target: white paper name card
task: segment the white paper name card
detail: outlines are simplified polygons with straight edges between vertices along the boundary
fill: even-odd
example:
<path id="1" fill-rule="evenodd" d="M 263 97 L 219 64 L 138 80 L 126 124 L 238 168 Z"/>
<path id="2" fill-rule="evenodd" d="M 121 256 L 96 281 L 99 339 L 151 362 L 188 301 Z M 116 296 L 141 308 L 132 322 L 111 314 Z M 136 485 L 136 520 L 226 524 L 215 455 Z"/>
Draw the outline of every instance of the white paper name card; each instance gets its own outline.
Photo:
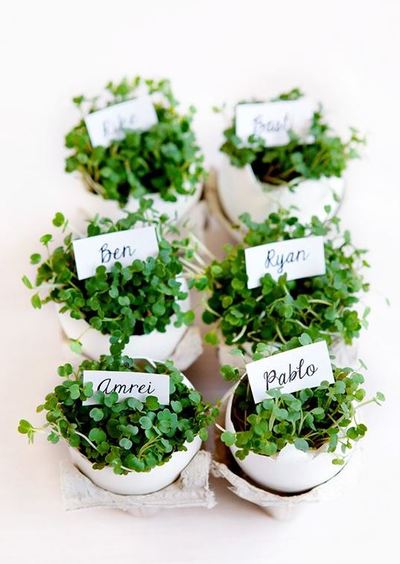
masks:
<path id="1" fill-rule="evenodd" d="M 119 103 L 91 113 L 85 119 L 85 124 L 88 131 L 91 142 L 93 146 L 102 146 L 106 147 L 114 140 L 120 140 L 124 138 L 127 130 L 140 130 L 145 131 L 151 128 L 158 121 L 156 111 L 148 95 L 134 99 Z"/>
<path id="2" fill-rule="evenodd" d="M 168 375 L 130 372 L 85 370 L 83 373 L 83 383 L 93 383 L 93 393 L 99 391 L 108 394 L 116 392 L 120 401 L 126 398 L 133 397 L 144 402 L 147 396 L 155 396 L 161 405 L 169 404 L 169 397 L 170 379 Z M 97 403 L 93 397 L 84 401 L 82 405 L 93 405 Z"/>
<path id="3" fill-rule="evenodd" d="M 249 136 L 253 135 L 264 140 L 265 144 L 270 147 L 286 145 L 290 140 L 288 131 L 292 131 L 297 135 L 305 142 L 312 142 L 312 138 L 309 135 L 309 130 L 313 114 L 315 110 L 315 106 L 309 99 L 302 99 L 291 101 L 280 101 L 264 103 L 250 103 L 238 104 L 236 107 L 236 135 L 245 142 L 247 141 Z"/>
<path id="4" fill-rule="evenodd" d="M 271 397 L 267 393 L 274 388 L 281 388 L 282 393 L 292 393 L 307 388 L 317 387 L 323 381 L 334 382 L 328 348 L 325 340 L 281 353 L 247 364 L 246 369 L 255 404 Z"/>
<path id="5" fill-rule="evenodd" d="M 299 238 L 260 245 L 245 249 L 245 257 L 246 271 L 248 279 L 247 287 L 251 289 L 261 285 L 260 279 L 267 273 L 271 274 L 272 278 L 276 280 L 283 274 L 287 275 L 288 280 L 291 280 L 325 274 L 326 269 L 324 249 L 324 238 L 321 236 L 308 236 L 310 237 Z"/>
<path id="6" fill-rule="evenodd" d="M 135 259 L 144 260 L 151 256 L 156 257 L 159 251 L 158 243 L 156 233 L 154 226 L 148 226 L 146 227 L 138 228 L 74 240 L 73 246 L 78 278 L 80 280 L 88 278 L 94 275 L 98 266 L 104 265 L 109 271 L 116 262 L 120 262 L 122 266 L 129 266 Z"/>

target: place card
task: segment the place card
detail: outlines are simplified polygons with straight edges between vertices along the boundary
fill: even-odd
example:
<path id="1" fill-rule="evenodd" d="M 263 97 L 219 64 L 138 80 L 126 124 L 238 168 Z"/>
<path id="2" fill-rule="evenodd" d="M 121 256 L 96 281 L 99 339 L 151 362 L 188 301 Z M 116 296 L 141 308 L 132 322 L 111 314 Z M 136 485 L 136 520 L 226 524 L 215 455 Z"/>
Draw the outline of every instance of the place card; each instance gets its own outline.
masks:
<path id="1" fill-rule="evenodd" d="M 271 397 L 267 394 L 271 389 L 280 388 L 282 393 L 292 393 L 307 388 L 318 387 L 323 380 L 333 384 L 334 380 L 327 344 L 324 340 L 270 356 L 260 360 L 252 362 L 246 365 L 247 373 L 255 404 Z"/>
<path id="2" fill-rule="evenodd" d="M 158 255 L 159 249 L 155 228 L 153 225 L 144 227 L 121 231 L 85 238 L 73 240 L 73 246 L 78 278 L 80 280 L 88 278 L 95 275 L 97 266 L 104 265 L 109 271 L 116 262 L 120 262 L 122 266 L 128 266 L 135 260 L 145 260 L 150 256 L 154 257 Z"/>
<path id="3" fill-rule="evenodd" d="M 248 279 L 247 287 L 251 289 L 261 285 L 260 279 L 268 272 L 275 281 L 282 275 L 286 274 L 288 280 L 291 280 L 325 274 L 326 269 L 324 249 L 324 238 L 321 236 L 309 236 L 307 237 L 287 240 L 250 247 L 245 249 L 245 259 L 246 271 Z"/>
<path id="4" fill-rule="evenodd" d="M 138 98 L 112 105 L 100 110 L 88 114 L 84 120 L 93 147 L 100 146 L 107 147 L 113 140 L 120 140 L 124 138 L 127 130 L 139 130 L 146 131 L 158 122 L 156 111 L 149 96 L 143 96 Z"/>
<path id="5" fill-rule="evenodd" d="M 161 405 L 169 405 L 170 379 L 168 375 L 163 374 L 132 372 L 114 371 L 83 370 L 83 383 L 93 383 L 93 392 L 101 391 L 105 394 L 116 392 L 120 401 L 126 398 L 133 397 L 144 402 L 147 396 L 155 396 Z M 83 405 L 94 405 L 97 403 L 93 397 L 83 401 Z"/>
<path id="6" fill-rule="evenodd" d="M 270 147 L 286 145 L 290 140 L 289 131 L 292 131 L 301 138 L 303 142 L 308 143 L 313 142 L 313 138 L 309 135 L 309 131 L 312 120 L 313 114 L 316 110 L 315 105 L 308 98 L 302 98 L 298 100 L 288 101 L 281 101 L 261 103 L 249 103 L 237 104 L 236 109 L 235 121 L 236 127 L 236 135 L 244 141 L 242 142 L 247 142 L 249 136 L 253 135 L 264 140 L 266 146 Z"/>

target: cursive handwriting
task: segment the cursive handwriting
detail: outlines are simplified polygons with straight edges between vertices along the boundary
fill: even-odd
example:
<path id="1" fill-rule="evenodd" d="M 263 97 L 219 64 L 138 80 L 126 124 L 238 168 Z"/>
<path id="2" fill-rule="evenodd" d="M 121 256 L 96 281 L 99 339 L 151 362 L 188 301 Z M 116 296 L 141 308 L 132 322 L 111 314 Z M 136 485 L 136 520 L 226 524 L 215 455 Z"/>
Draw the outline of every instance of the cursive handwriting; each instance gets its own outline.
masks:
<path id="1" fill-rule="evenodd" d="M 271 267 L 273 268 L 277 268 L 277 271 L 280 275 L 283 271 L 284 265 L 291 263 L 299 262 L 300 260 L 305 261 L 310 256 L 303 250 L 299 250 L 296 252 L 290 252 L 285 255 L 284 253 L 280 254 L 275 251 L 274 249 L 270 249 L 267 253 L 267 257 L 265 261 L 265 267 L 267 270 Z"/>
<path id="2" fill-rule="evenodd" d="M 113 139 L 121 139 L 125 136 L 125 131 L 129 129 L 134 129 L 136 120 L 136 117 L 133 113 L 128 116 L 119 115 L 115 117 L 115 120 L 105 120 L 102 125 L 103 125 L 103 133 L 106 138 Z"/>
<path id="3" fill-rule="evenodd" d="M 301 380 L 306 376 L 312 377 L 318 370 L 318 366 L 317 368 L 314 364 L 310 364 L 304 369 L 304 358 L 301 358 L 297 367 L 293 369 L 291 364 L 289 362 L 288 372 L 284 372 L 278 375 L 276 370 L 265 371 L 263 375 L 265 382 L 265 387 L 266 391 L 270 391 L 270 385 L 277 381 L 279 384 L 279 386 L 283 386 L 297 379 Z"/>
<path id="4" fill-rule="evenodd" d="M 99 251 L 101 254 L 101 264 L 107 264 L 111 259 L 118 260 L 127 256 L 131 257 L 135 254 L 136 250 L 131 248 L 129 245 L 123 246 L 122 249 L 118 248 L 111 250 L 108 248 L 108 244 L 104 243 Z"/>
<path id="5" fill-rule="evenodd" d="M 259 114 L 254 118 L 253 123 L 253 131 L 255 136 L 261 136 L 266 133 L 277 133 L 282 131 L 286 132 L 290 129 L 289 118 L 288 114 L 285 114 L 281 120 L 280 119 L 264 121 L 263 116 Z"/>
<path id="6" fill-rule="evenodd" d="M 106 394 L 110 394 L 112 392 L 116 392 L 119 394 L 132 394 L 136 387 L 138 393 L 151 395 L 155 392 L 155 388 L 152 388 L 151 382 L 144 384 L 132 384 L 128 385 L 124 384 L 114 384 L 114 386 L 111 386 L 111 378 L 106 378 L 100 382 L 97 388 L 97 391 L 101 391 Z"/>

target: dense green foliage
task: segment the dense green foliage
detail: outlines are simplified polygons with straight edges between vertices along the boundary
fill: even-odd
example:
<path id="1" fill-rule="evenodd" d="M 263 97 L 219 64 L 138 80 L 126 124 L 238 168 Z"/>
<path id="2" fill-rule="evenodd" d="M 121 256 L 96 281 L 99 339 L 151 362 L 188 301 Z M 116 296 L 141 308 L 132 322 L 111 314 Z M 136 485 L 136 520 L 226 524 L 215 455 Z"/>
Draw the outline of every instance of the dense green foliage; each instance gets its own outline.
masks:
<path id="1" fill-rule="evenodd" d="M 106 198 L 118 201 L 121 206 L 125 205 L 130 195 L 137 198 L 147 194 L 159 193 L 165 201 L 175 201 L 179 194 L 192 194 L 198 184 L 204 178 L 203 157 L 198 146 L 192 127 L 194 108 L 190 108 L 186 115 L 178 112 L 178 103 L 174 97 L 168 80 L 153 81 L 137 77 L 130 81 L 125 79 L 117 84 L 110 82 L 105 88 L 108 98 L 106 103 L 101 104 L 98 97 L 90 99 L 81 96 L 74 98 L 74 102 L 81 112 L 81 120 L 66 136 L 66 147 L 72 151 L 66 162 L 66 172 L 80 171 L 90 190 Z M 92 147 L 84 119 L 91 112 L 137 97 L 144 88 L 152 98 L 159 122 L 146 131 L 127 130 L 124 139 L 112 142 L 108 147 Z"/>
<path id="2" fill-rule="evenodd" d="M 375 397 L 361 404 L 365 398 L 365 391 L 361 386 L 365 379 L 360 373 L 348 368 L 334 368 L 334 383 L 322 382 L 318 387 L 304 389 L 294 393 L 282 393 L 279 388 L 268 391 L 269 398 L 255 405 L 247 376 L 243 375 L 238 368 L 227 365 L 220 369 L 226 379 L 235 381 L 241 379 L 235 390 L 231 415 L 235 433 L 227 431 L 222 433 L 221 438 L 228 446 L 235 445 L 239 448 L 235 455 L 242 460 L 251 452 L 271 456 L 281 451 L 286 445 L 291 444 L 303 451 L 314 449 L 327 445 L 329 452 L 335 452 L 334 464 L 343 464 L 343 457 L 356 441 L 364 437 L 368 427 L 357 421 L 356 413 L 359 406 L 374 402 L 379 405 L 384 399 L 383 393 L 378 392 Z M 268 354 L 267 347 L 260 345 L 253 359 L 258 360 Z M 294 340 L 287 349 L 302 344 Z"/>
<path id="3" fill-rule="evenodd" d="M 275 147 L 266 147 L 264 140 L 253 135 L 246 140 L 240 139 L 235 133 L 235 121 L 224 132 L 225 140 L 220 150 L 228 156 L 232 165 L 240 168 L 250 164 L 259 180 L 267 184 L 276 185 L 288 184 L 294 186 L 303 179 L 318 179 L 322 177 L 341 176 L 346 168 L 349 160 L 359 157 L 358 148 L 364 141 L 355 129 L 351 128 L 349 139 L 344 140 L 334 133 L 324 118 L 322 106 L 313 115 L 308 135 L 313 137 L 313 143 L 306 143 L 293 132 L 289 132 L 290 141 L 287 145 Z M 296 88 L 290 92 L 282 94 L 273 100 L 295 100 L 300 98 L 304 95 Z"/>
<path id="4" fill-rule="evenodd" d="M 214 260 L 207 268 L 204 275 L 196 277 L 195 286 L 200 290 L 209 289 L 209 295 L 202 317 L 205 323 L 214 325 L 213 330 L 205 337 L 208 342 L 215 344 L 221 339 L 228 345 L 250 343 L 254 345 L 260 342 L 280 347 L 305 332 L 313 341 L 323 337 L 330 345 L 337 337 L 349 344 L 358 336 L 362 325 L 366 325 L 367 307 L 362 317 L 353 307 L 359 301 L 358 292 L 368 290 L 368 286 L 359 271 L 361 266 L 369 266 L 364 258 L 365 250 L 354 248 L 348 230 L 341 234 L 338 217 L 322 222 L 314 217 L 310 224 L 303 225 L 287 211 L 282 210 L 278 213 L 272 213 L 263 223 L 257 224 L 246 214 L 241 217 L 248 229 L 243 244 L 226 246 L 226 256 L 221 260 Z M 288 239 L 304 237 L 311 235 L 325 235 L 325 249 L 326 271 L 324 275 L 288 281 L 284 274 L 276 282 L 269 273 L 262 278 L 260 287 L 248 290 L 244 248 Z"/>
<path id="5" fill-rule="evenodd" d="M 174 315 L 176 326 L 192 324 L 194 317 L 193 311 L 183 311 L 179 302 L 187 297 L 187 292 L 182 289 L 182 277 L 186 272 L 183 264 L 182 249 L 187 247 L 187 242 L 175 241 L 171 243 L 164 237 L 164 232 L 170 228 L 166 216 L 152 218 L 151 201 L 143 199 L 139 210 L 114 223 L 109 219 L 96 217 L 87 224 L 87 237 L 128 229 L 145 224 L 155 224 L 158 232 L 159 252 L 157 258 L 150 257 L 143 261 L 135 259 L 129 266 L 124 267 L 118 262 L 108 272 L 103 265 L 97 267 L 95 276 L 82 280 L 78 280 L 72 244 L 73 236 L 71 232 L 64 236 L 63 245 L 50 249 L 53 239 L 51 234 L 43 235 L 40 240 L 46 251 L 46 256 L 36 253 L 31 256 L 31 263 L 37 265 L 37 273 L 34 285 L 26 275 L 22 278 L 27 287 L 36 290 L 31 300 L 33 307 L 38 308 L 51 301 L 62 305 L 61 312 L 69 312 L 73 319 L 84 319 L 94 328 L 102 333 L 111 335 L 111 353 L 117 353 L 122 349 L 132 335 L 148 334 L 154 331 L 164 332 Z M 65 233 L 68 223 L 61 213 L 57 213 L 52 223 Z M 73 343 L 78 348 L 80 343 Z"/>
<path id="6" fill-rule="evenodd" d="M 117 474 L 125 474 L 130 471 L 148 471 L 156 466 L 164 464 L 175 451 L 186 450 L 185 441 L 192 442 L 198 434 L 202 440 L 207 440 L 207 427 L 214 421 L 217 411 L 208 404 L 204 403 L 198 391 L 189 388 L 183 383 L 182 375 L 171 362 L 155 363 L 148 361 L 135 361 L 125 356 L 121 357 L 103 356 L 97 361 L 84 360 L 75 372 L 70 364 L 58 367 L 58 373 L 63 379 L 62 384 L 56 386 L 53 392 L 47 395 L 43 404 L 38 407 L 37 412 L 46 412 L 46 425 L 38 428 L 25 420 L 19 422 L 19 431 L 27 436 L 31 443 L 37 431 L 47 431 L 49 442 L 56 443 L 63 437 L 71 447 L 77 448 L 93 465 L 94 469 L 101 469 L 108 465 Z M 170 404 L 162 407 L 155 396 L 148 396 L 144 403 L 133 397 L 118 401 L 118 395 L 115 391 L 108 394 L 96 391 L 94 395 L 92 383 L 83 384 L 83 370 L 95 370 L 133 372 L 146 372 L 163 374 L 170 379 Z M 83 406 L 82 402 L 93 396 L 98 405 Z"/>

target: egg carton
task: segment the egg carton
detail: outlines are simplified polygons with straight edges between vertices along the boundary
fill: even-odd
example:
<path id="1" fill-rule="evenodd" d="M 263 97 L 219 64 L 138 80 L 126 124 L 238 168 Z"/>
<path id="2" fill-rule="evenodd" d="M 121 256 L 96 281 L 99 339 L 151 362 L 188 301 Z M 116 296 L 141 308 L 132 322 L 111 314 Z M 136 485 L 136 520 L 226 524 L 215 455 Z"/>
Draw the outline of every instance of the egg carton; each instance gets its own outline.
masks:
<path id="1" fill-rule="evenodd" d="M 156 492 L 144 495 L 121 495 L 112 493 L 101 488 L 84 475 L 70 461 L 63 461 L 60 466 L 61 488 L 65 510 L 69 511 L 85 509 L 118 509 L 137 517 L 150 516 L 162 510 L 200 507 L 210 509 L 216 505 L 214 492 L 209 488 L 209 476 L 211 461 L 211 454 L 201 449 L 194 457 L 184 470 L 176 481 L 165 488 Z"/>

